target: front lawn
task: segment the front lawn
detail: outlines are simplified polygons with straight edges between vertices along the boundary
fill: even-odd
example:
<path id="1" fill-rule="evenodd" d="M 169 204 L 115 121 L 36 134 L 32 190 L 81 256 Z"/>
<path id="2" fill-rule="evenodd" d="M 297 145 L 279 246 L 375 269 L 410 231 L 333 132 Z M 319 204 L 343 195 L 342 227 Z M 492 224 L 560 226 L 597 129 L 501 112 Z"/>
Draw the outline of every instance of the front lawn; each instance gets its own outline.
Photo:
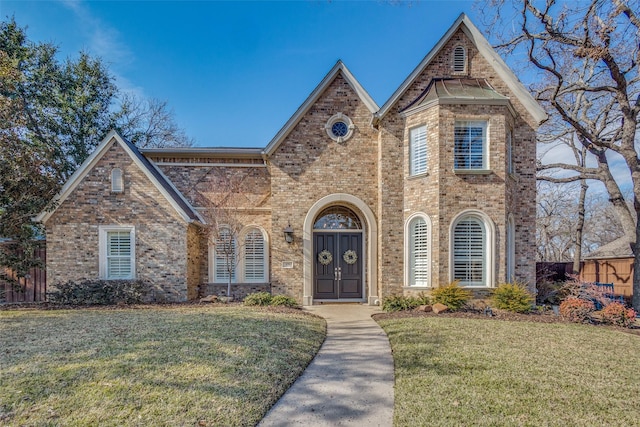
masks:
<path id="1" fill-rule="evenodd" d="M 398 426 L 421 425 L 471 425 L 490 426 L 537 425 L 552 426 L 593 425 L 622 426 L 637 425 L 640 413 L 640 337 L 609 328 L 563 323 L 550 324 L 442 317 L 378 319 L 379 323 L 387 333 L 391 343 L 395 365 L 395 403 L 394 424 Z"/>
<path id="2" fill-rule="evenodd" d="M 279 311 L 241 307 L 215 307 L 183 306 L 165 308 L 60 310 L 48 311 L 32 310 L 0 311 L 0 425 L 83 425 L 118 426 L 255 425 L 314 357 L 324 339 L 326 326 L 324 320 L 298 311 Z"/>

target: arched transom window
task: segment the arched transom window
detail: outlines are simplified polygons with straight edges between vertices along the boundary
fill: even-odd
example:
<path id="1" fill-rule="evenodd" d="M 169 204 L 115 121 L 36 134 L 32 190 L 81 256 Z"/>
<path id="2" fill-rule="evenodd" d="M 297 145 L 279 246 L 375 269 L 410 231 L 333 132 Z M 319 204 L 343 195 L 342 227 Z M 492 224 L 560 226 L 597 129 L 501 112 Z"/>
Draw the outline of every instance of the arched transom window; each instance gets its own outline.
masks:
<path id="1" fill-rule="evenodd" d="M 332 206 L 322 211 L 318 216 L 314 224 L 314 230 L 338 230 L 342 229 L 349 230 L 358 230 L 362 229 L 361 222 L 357 215 L 349 208 L 342 206 Z"/>

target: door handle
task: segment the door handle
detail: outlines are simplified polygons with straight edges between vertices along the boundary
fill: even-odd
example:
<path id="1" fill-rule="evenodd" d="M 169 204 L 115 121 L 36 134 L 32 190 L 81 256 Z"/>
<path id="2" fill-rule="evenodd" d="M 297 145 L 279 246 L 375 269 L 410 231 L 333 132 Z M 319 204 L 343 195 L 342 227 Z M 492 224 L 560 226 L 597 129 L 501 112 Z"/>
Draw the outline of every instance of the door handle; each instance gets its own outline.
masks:
<path id="1" fill-rule="evenodd" d="M 336 268 L 338 269 L 338 279 L 336 280 L 341 280 L 342 273 L 341 271 L 341 267 Z"/>
<path id="2" fill-rule="evenodd" d="M 334 279 L 335 281 L 339 280 L 338 277 L 338 267 L 335 267 L 334 270 Z"/>

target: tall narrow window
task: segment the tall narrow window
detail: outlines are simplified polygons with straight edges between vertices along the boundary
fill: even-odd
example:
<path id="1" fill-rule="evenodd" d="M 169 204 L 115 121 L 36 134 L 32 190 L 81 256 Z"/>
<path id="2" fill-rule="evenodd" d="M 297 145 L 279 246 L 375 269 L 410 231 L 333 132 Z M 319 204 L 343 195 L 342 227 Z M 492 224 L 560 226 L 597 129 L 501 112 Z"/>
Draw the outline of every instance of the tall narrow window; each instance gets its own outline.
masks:
<path id="1" fill-rule="evenodd" d="M 420 217 L 416 217 L 410 222 L 409 229 L 410 234 L 409 251 L 409 264 L 410 272 L 409 274 L 410 286 L 429 286 L 429 232 L 428 225 L 424 218 Z"/>
<path id="2" fill-rule="evenodd" d="M 421 174 L 427 172 L 427 133 L 426 126 L 420 126 L 410 130 L 410 176 Z"/>
<path id="3" fill-rule="evenodd" d="M 453 58 L 453 71 L 456 73 L 464 73 L 466 70 L 466 53 L 465 48 L 461 46 L 454 47 Z"/>
<path id="4" fill-rule="evenodd" d="M 487 153 L 487 123 L 484 121 L 458 121 L 455 123 L 454 136 L 454 169 L 459 170 L 483 170 L 488 168 Z"/>
<path id="5" fill-rule="evenodd" d="M 236 282 L 236 263 L 237 259 L 236 246 L 236 242 L 228 228 L 222 228 L 219 232 L 214 244 L 215 257 L 214 264 L 214 283 L 227 283 L 230 277 L 232 282 Z"/>
<path id="6" fill-rule="evenodd" d="M 486 253 L 486 233 L 484 225 L 478 218 L 471 217 L 461 219 L 457 222 L 453 230 L 453 280 L 459 280 L 461 286 L 487 286 L 485 257 Z"/>
<path id="7" fill-rule="evenodd" d="M 108 280 L 123 279 L 133 279 L 135 276 L 135 235 L 133 227 L 108 226 L 100 226 L 99 232 L 100 276 L 104 279 Z"/>
<path id="8" fill-rule="evenodd" d="M 507 134 L 506 147 L 506 163 L 507 173 L 512 174 L 514 173 L 513 158 L 513 134 L 511 130 L 509 130 Z"/>
<path id="9" fill-rule="evenodd" d="M 249 282 L 266 282 L 266 263 L 267 263 L 265 247 L 265 240 L 263 234 L 260 230 L 253 228 L 244 236 L 244 281 Z"/>
<path id="10" fill-rule="evenodd" d="M 111 172 L 111 191 L 114 192 L 122 192 L 123 190 L 123 177 L 122 170 L 119 168 L 114 168 Z"/>
<path id="11" fill-rule="evenodd" d="M 514 220 L 512 215 L 508 216 L 506 231 L 506 282 L 512 282 L 515 278 L 515 225 Z"/>

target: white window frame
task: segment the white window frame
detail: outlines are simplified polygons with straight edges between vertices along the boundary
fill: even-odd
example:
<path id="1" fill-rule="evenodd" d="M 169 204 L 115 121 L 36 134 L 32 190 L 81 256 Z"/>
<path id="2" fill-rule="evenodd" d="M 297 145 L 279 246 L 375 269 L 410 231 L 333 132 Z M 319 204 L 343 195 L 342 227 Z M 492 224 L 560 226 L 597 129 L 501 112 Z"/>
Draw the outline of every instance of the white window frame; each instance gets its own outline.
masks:
<path id="1" fill-rule="evenodd" d="M 416 126 L 409 129 L 409 176 L 415 176 L 426 174 L 428 171 L 428 148 L 427 125 L 419 125 L 421 126 Z"/>
<path id="2" fill-rule="evenodd" d="M 483 255 L 483 284 L 469 284 L 462 282 L 459 285 L 471 288 L 491 288 L 495 287 L 495 238 L 496 233 L 494 223 L 485 213 L 475 210 L 466 210 L 461 212 L 452 220 L 449 231 L 449 239 L 450 243 L 449 248 L 449 273 L 450 281 L 455 281 L 455 234 L 456 226 L 462 221 L 471 219 L 479 222 L 483 229 L 484 240 Z"/>
<path id="3" fill-rule="evenodd" d="M 245 226 L 238 234 L 238 238 L 234 240 L 235 254 L 236 259 L 231 280 L 231 284 L 242 283 L 269 283 L 269 261 L 270 257 L 269 252 L 270 243 L 266 232 L 262 227 L 255 225 Z M 247 265 L 247 253 L 245 247 L 247 235 L 253 231 L 257 231 L 262 234 L 264 247 L 263 254 L 263 279 L 248 279 L 245 269 Z M 226 268 L 223 277 L 217 278 L 216 246 L 212 236 L 209 242 L 209 282 L 219 284 L 227 284 L 228 280 Z"/>
<path id="4" fill-rule="evenodd" d="M 413 288 L 426 288 L 431 287 L 432 269 L 432 224 L 429 216 L 421 212 L 419 212 L 409 216 L 405 222 L 405 233 L 404 231 L 405 240 L 404 244 L 405 248 L 405 286 Z M 413 224 L 419 220 L 424 221 L 426 226 L 427 238 L 426 252 L 427 256 L 427 279 L 426 283 L 415 284 L 413 270 L 414 269 L 413 260 L 414 247 L 413 246 L 414 239 L 413 230 Z"/>
<path id="5" fill-rule="evenodd" d="M 123 173 L 122 169 L 118 168 L 114 168 L 111 172 L 111 192 L 116 193 L 120 193 L 124 191 L 124 184 Z"/>
<path id="6" fill-rule="evenodd" d="M 99 275 L 102 280 L 130 280 L 136 278 L 136 271 L 135 267 L 136 263 L 136 255 L 135 250 L 136 246 L 135 231 L 135 226 L 126 226 L 114 225 L 112 226 L 99 226 Z M 127 277 L 110 277 L 108 265 L 110 256 L 108 254 L 108 234 L 114 232 L 128 232 L 130 236 L 130 252 L 131 274 Z"/>
<path id="7" fill-rule="evenodd" d="M 454 171 L 458 173 L 481 173 L 489 170 L 489 125 L 488 120 L 465 120 L 461 119 L 455 121 L 454 126 L 453 157 L 454 155 L 453 164 Z M 457 162 L 458 152 L 457 147 L 457 130 L 463 128 L 472 128 L 482 128 L 482 146 L 481 151 L 482 159 L 482 163 L 481 167 L 458 167 Z M 469 158 L 468 163 L 471 163 L 471 148 L 469 148 L 469 153 L 466 154 Z M 466 155 L 462 153 L 459 155 Z"/>
<path id="8" fill-rule="evenodd" d="M 255 226 L 249 226 L 242 230 L 241 235 L 242 236 L 241 241 L 243 245 L 242 257 L 239 263 L 242 265 L 242 281 L 245 283 L 268 283 L 269 279 L 269 242 L 267 233 L 261 227 Z M 257 232 L 261 234 L 263 243 L 262 270 L 263 274 L 261 279 L 252 279 L 248 278 L 246 269 L 248 265 L 248 256 L 249 254 L 246 246 L 247 240 L 247 236 L 253 232 Z"/>

